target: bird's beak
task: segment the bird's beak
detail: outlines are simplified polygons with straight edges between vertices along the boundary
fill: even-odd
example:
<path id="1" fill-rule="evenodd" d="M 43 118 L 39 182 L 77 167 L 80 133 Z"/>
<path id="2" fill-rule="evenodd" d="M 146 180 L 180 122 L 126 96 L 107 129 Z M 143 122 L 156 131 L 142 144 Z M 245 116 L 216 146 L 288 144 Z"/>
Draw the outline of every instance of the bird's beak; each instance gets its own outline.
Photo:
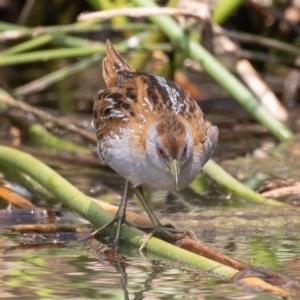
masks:
<path id="1" fill-rule="evenodd" d="M 175 158 L 169 165 L 170 166 L 168 166 L 171 173 L 175 181 L 176 189 L 177 191 L 179 187 L 179 177 L 181 165 L 180 166 L 179 160 L 178 162 Z"/>

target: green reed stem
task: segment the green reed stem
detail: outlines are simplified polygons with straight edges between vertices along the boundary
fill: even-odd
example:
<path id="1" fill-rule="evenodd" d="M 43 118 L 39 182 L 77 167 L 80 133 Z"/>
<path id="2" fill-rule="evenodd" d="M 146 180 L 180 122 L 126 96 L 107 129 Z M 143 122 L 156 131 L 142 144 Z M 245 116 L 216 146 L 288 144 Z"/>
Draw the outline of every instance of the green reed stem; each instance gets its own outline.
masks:
<path id="1" fill-rule="evenodd" d="M 45 129 L 42 125 L 38 123 L 34 123 L 34 124 L 29 125 L 27 129 L 27 133 L 31 141 L 32 141 L 36 144 L 46 148 L 49 150 L 49 149 L 53 149 L 63 151 L 67 151 L 76 153 L 87 154 L 91 153 L 91 150 L 89 148 L 75 144 L 71 142 L 64 140 L 55 136 Z"/>
<path id="2" fill-rule="evenodd" d="M 78 73 L 82 71 L 87 69 L 93 65 L 97 64 L 102 59 L 102 55 L 93 55 L 93 56 L 80 60 L 80 61 L 58 70 L 45 76 L 17 88 L 13 91 L 13 95 L 16 96 L 25 95 L 38 92 L 43 90 L 53 84 L 63 79 Z"/>
<path id="3" fill-rule="evenodd" d="M 158 27 L 152 24 L 142 23 L 113 24 L 97 24 L 90 22 L 82 22 L 66 25 L 60 25 L 43 27 L 43 26 L 32 28 L 25 27 L 4 22 L 0 22 L 0 40 L 13 39 L 17 39 L 27 37 L 35 37 L 40 35 L 51 34 L 66 34 L 71 33 L 94 32 L 98 32 L 103 30 L 107 30 L 126 31 L 126 30 L 135 32 L 139 31 L 150 30 L 154 30 Z"/>
<path id="4" fill-rule="evenodd" d="M 89 56 L 95 54 L 105 54 L 106 50 L 105 46 L 95 46 L 97 47 L 82 48 L 84 47 L 76 48 L 58 49 L 41 51 L 37 51 L 29 53 L 25 53 L 21 54 L 0 56 L 0 66 L 6 66 L 11 65 L 22 64 L 32 62 L 42 61 L 46 61 L 54 59 L 69 58 Z M 158 44 L 153 45 L 148 45 L 137 47 L 134 46 L 134 50 L 147 51 L 159 50 L 166 51 L 170 51 L 172 48 L 172 46 L 168 44 Z M 121 52 L 125 52 L 133 49 L 128 46 L 118 45 L 120 46 L 116 46 L 116 50 Z"/>
<path id="5" fill-rule="evenodd" d="M 12 47 L 8 48 L 8 49 L 1 52 L 1 55 L 11 55 L 22 52 L 25 52 L 45 45 L 48 44 L 53 41 L 54 37 L 52 35 L 46 34 L 48 35 L 43 35 L 31 40 L 24 42 Z"/>
<path id="6" fill-rule="evenodd" d="M 246 1 L 244 0 L 229 0 L 231 1 L 225 0 L 219 0 L 216 5 L 213 14 L 213 21 L 218 24 L 221 25 L 230 17 L 234 14 L 239 7 Z"/>
<path id="7" fill-rule="evenodd" d="M 251 201 L 256 203 L 269 205 L 283 207 L 288 207 L 289 205 L 285 203 L 272 199 L 264 198 L 259 194 L 244 185 L 238 181 L 212 160 L 209 160 L 204 167 L 203 171 L 210 177 L 219 185 L 223 187 L 234 194 L 247 199 Z"/>

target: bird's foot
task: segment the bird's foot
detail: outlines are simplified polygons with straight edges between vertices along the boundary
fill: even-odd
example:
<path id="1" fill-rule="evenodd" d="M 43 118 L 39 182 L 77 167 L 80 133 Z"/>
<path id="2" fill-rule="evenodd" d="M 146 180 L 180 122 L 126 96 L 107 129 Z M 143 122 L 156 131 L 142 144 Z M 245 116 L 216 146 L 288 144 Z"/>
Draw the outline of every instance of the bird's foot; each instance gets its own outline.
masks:
<path id="1" fill-rule="evenodd" d="M 88 235 L 77 241 L 82 242 L 84 242 L 91 238 L 93 238 L 97 235 L 103 233 L 106 229 L 111 228 L 111 231 L 113 226 L 116 222 L 117 226 L 117 230 L 115 235 L 110 244 L 116 251 L 119 245 L 120 235 L 120 229 L 122 225 L 123 224 L 127 223 L 123 218 L 122 216 L 115 215 L 113 219 L 101 227 L 97 229 Z"/>
<path id="2" fill-rule="evenodd" d="M 190 238 L 196 239 L 196 238 L 195 234 L 191 231 L 185 231 L 179 230 L 170 225 L 164 226 L 161 224 L 159 224 L 151 228 L 152 230 L 150 233 L 146 235 L 141 246 L 140 246 L 139 250 L 142 251 L 145 247 L 149 239 L 154 236 L 162 239 L 169 242 L 173 242 L 182 239 L 187 236 L 192 237 Z"/>
<path id="3" fill-rule="evenodd" d="M 113 229 L 112 228 L 115 222 L 116 224 L 116 232 L 114 237 L 111 243 L 110 243 L 112 247 L 117 251 L 119 243 L 121 227 L 122 225 L 127 223 L 125 213 L 126 215 L 126 208 L 128 196 L 128 192 L 129 182 L 130 181 L 126 180 L 125 183 L 122 197 L 121 202 L 117 211 L 115 215 L 112 219 L 112 220 L 107 223 L 93 232 L 89 235 L 79 241 L 84 241 L 90 239 L 88 238 L 94 237 L 98 234 L 103 232 L 105 229 L 109 228 Z"/>

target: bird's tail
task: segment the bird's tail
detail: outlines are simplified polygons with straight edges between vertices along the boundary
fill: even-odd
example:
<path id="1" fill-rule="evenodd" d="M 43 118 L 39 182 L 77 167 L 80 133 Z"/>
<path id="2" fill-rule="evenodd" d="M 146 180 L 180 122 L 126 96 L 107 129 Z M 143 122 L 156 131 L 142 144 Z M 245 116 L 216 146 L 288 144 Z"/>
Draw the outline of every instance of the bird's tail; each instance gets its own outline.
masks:
<path id="1" fill-rule="evenodd" d="M 106 56 L 103 60 L 102 65 L 103 71 L 103 77 L 108 87 L 114 86 L 116 82 L 115 81 L 120 77 L 120 73 L 126 71 L 130 71 L 130 72 L 134 71 L 134 70 L 130 68 L 130 67 L 122 57 L 114 48 L 111 42 L 107 38 L 106 45 Z"/>

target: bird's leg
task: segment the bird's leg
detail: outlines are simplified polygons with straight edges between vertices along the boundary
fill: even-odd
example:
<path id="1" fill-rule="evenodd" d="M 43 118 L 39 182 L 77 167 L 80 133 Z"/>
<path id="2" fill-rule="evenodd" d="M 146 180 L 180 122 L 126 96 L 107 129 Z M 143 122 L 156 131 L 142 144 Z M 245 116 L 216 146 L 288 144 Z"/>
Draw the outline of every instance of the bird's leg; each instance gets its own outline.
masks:
<path id="1" fill-rule="evenodd" d="M 146 199 L 144 195 L 143 190 L 141 186 L 139 186 L 134 188 L 135 193 L 141 203 L 146 211 L 148 215 L 154 226 L 152 232 L 148 235 L 140 248 L 141 250 L 145 246 L 149 238 L 159 231 L 160 232 L 168 239 L 176 240 L 182 238 L 186 235 L 185 232 L 164 226 L 162 225 L 153 212 Z"/>
<path id="2" fill-rule="evenodd" d="M 125 183 L 125 184 L 121 201 L 118 209 L 113 219 L 101 227 L 97 229 L 89 235 L 80 240 L 81 241 L 89 239 L 90 237 L 94 237 L 95 235 L 100 233 L 106 229 L 110 227 L 115 223 L 117 223 L 117 227 L 115 237 L 113 241 L 114 246 L 117 248 L 120 237 L 120 232 L 122 224 L 125 223 L 126 213 L 126 205 L 127 207 L 129 181 L 127 179 Z"/>
<path id="3" fill-rule="evenodd" d="M 129 184 L 129 180 L 126 180 L 125 183 L 122 197 L 121 202 L 119 206 L 118 210 L 114 218 L 117 223 L 117 227 L 116 234 L 114 240 L 114 244 L 117 244 L 119 240 L 120 236 L 120 232 L 122 224 L 125 222 L 126 216 L 126 209 L 128 198 Z"/>
<path id="4" fill-rule="evenodd" d="M 144 195 L 143 190 L 141 186 L 137 186 L 139 187 L 135 187 L 134 190 L 136 195 L 143 206 L 149 217 L 155 228 L 157 226 L 162 226 L 160 222 L 157 218 L 153 212 L 146 199 Z"/>

